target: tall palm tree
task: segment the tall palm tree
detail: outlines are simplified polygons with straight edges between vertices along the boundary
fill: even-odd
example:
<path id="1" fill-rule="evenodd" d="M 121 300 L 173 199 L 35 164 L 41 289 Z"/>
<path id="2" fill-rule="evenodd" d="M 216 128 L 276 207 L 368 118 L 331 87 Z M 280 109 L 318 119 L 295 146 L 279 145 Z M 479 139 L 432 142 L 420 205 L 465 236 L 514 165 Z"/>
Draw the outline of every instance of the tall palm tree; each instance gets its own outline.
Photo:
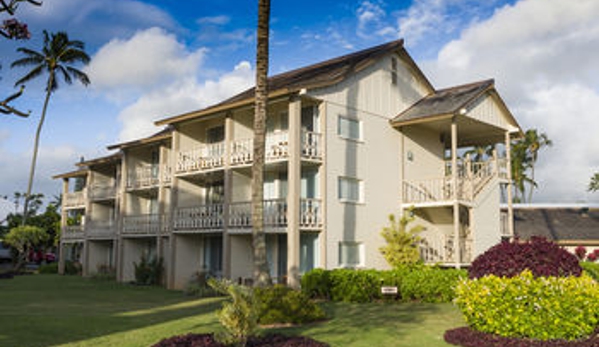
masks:
<path id="1" fill-rule="evenodd" d="M 552 142 L 545 133 L 539 134 L 536 129 L 530 129 L 526 131 L 524 140 L 528 148 L 527 149 L 530 155 L 530 166 L 531 174 L 530 179 L 535 183 L 535 165 L 538 158 L 538 154 L 540 150 L 544 147 L 548 147 L 552 145 Z M 534 190 L 532 186 L 529 192 L 528 202 L 532 202 L 532 196 Z"/>
<path id="2" fill-rule="evenodd" d="M 268 96 L 268 85 L 269 35 L 270 0 L 258 0 L 258 9 L 257 43 L 256 60 L 256 76 L 255 101 L 253 160 L 252 171 L 252 222 L 253 228 L 252 232 L 253 258 L 253 269 L 254 285 L 260 287 L 269 286 L 271 282 L 266 255 L 266 243 L 264 231 L 263 200 L 264 194 L 263 190 L 264 174 L 266 127 Z"/>
<path id="3" fill-rule="evenodd" d="M 592 176 L 588 187 L 588 191 L 593 192 L 599 191 L 599 172 L 597 173 L 596 173 Z"/>
<path id="4" fill-rule="evenodd" d="M 83 72 L 71 66 L 78 63 L 87 64 L 91 59 L 84 50 L 84 43 L 77 40 L 70 40 L 66 32 L 50 33 L 44 30 L 44 45 L 41 52 L 22 47 L 17 49 L 18 52 L 22 53 L 26 56 L 11 63 L 11 67 L 33 67 L 27 74 L 16 82 L 15 86 L 28 82 L 40 76 L 46 72 L 48 75 L 45 88 L 46 93 L 42 111 L 35 136 L 33 153 L 25 201 L 24 202 L 23 225 L 25 225 L 27 216 L 28 204 L 34 178 L 41 131 L 45 120 L 47 109 L 51 95 L 57 90 L 59 86 L 58 81 L 60 77 L 68 84 L 72 83 L 74 78 L 86 86 L 90 83 L 88 76 Z"/>

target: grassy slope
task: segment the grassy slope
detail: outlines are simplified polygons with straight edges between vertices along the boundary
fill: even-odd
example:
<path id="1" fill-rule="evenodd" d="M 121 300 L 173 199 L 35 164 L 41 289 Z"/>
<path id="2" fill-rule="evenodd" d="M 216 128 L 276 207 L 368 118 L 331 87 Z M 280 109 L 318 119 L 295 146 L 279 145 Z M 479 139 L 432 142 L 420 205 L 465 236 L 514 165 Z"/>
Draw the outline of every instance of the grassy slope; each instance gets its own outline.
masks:
<path id="1" fill-rule="evenodd" d="M 191 299 L 178 292 L 167 291 L 161 288 L 138 287 L 84 279 L 76 277 L 49 275 L 21 276 L 11 280 L 0 280 L 0 346 L 125 346 L 148 346 L 164 337 L 191 332 L 210 332 L 220 330 L 214 312 L 220 305 L 220 299 Z M 333 346 L 449 346 L 442 341 L 442 334 L 446 329 L 463 324 L 457 309 L 449 304 L 361 304 L 326 303 L 324 307 L 332 318 L 327 322 L 298 327 L 278 329 L 274 331 L 292 334 L 303 334 L 329 343 Z"/>

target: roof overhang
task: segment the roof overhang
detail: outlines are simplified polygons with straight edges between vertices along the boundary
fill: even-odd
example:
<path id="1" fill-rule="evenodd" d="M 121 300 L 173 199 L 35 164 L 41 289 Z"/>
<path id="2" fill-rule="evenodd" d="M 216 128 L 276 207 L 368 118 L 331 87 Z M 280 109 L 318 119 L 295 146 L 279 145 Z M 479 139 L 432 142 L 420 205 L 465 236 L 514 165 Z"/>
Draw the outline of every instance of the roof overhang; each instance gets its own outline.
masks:
<path id="1" fill-rule="evenodd" d="M 88 175 L 88 170 L 86 169 L 82 169 L 74 171 L 56 175 L 51 178 L 55 179 L 64 179 L 78 177 L 83 177 Z"/>

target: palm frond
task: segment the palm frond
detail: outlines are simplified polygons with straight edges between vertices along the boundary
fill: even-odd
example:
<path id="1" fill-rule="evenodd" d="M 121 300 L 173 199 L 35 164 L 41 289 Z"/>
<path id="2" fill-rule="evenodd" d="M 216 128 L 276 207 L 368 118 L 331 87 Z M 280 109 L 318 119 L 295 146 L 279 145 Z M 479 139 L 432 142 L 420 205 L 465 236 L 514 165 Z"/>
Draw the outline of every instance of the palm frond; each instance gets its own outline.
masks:
<path id="1" fill-rule="evenodd" d="M 21 85 L 34 79 L 41 75 L 44 71 L 45 66 L 41 65 L 38 65 L 38 66 L 31 70 L 24 76 L 15 82 L 15 86 Z"/>
<path id="2" fill-rule="evenodd" d="M 79 81 L 84 85 L 86 86 L 90 84 L 91 83 L 89 77 L 83 72 L 75 68 L 71 67 L 67 67 L 67 70 Z"/>

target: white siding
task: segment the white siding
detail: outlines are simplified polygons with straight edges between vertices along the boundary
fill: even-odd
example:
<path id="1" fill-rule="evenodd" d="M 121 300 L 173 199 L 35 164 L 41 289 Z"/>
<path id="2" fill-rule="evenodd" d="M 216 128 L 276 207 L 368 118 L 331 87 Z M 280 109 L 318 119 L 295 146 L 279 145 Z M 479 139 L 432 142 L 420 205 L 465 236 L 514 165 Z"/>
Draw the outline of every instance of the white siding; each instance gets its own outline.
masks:
<path id="1" fill-rule="evenodd" d="M 487 93 L 480 97 L 470 106 L 470 110 L 468 110 L 467 115 L 469 117 L 484 123 L 493 125 L 499 128 L 509 130 L 515 129 L 516 127 L 506 116 L 503 109 L 494 97 L 488 93 Z"/>
<path id="2" fill-rule="evenodd" d="M 489 248 L 500 242 L 501 238 L 500 221 L 500 211 L 499 207 L 500 197 L 500 192 L 498 180 L 494 179 L 479 193 L 474 202 L 472 213 L 471 229 L 473 232 L 473 239 L 472 260 Z"/>

